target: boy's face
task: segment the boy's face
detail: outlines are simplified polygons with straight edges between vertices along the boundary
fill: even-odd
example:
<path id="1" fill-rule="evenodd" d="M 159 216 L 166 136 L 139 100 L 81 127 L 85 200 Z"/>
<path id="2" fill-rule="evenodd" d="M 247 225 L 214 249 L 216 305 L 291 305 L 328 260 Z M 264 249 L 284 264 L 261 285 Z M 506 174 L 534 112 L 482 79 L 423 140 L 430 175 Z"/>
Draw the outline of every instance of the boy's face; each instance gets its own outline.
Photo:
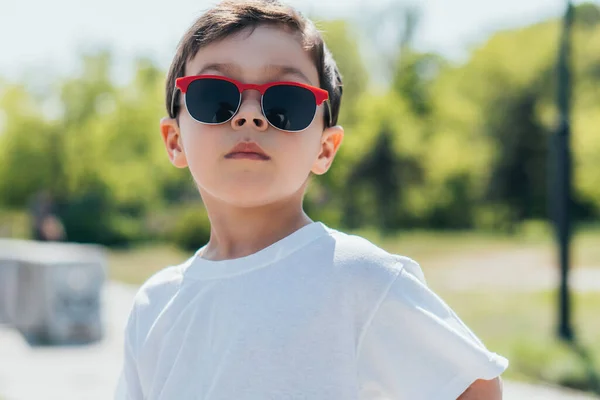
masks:
<path id="1" fill-rule="evenodd" d="M 198 122 L 190 116 L 184 105 L 180 106 L 179 123 L 174 119 L 166 118 L 161 121 L 161 131 L 171 162 L 176 166 L 189 168 L 204 200 L 217 200 L 239 207 L 255 207 L 273 203 L 297 196 L 302 196 L 309 173 L 322 174 L 328 170 L 343 138 L 343 131 L 341 127 L 324 128 L 323 117 L 326 104 L 319 106 L 314 120 L 306 130 L 294 133 L 281 131 L 271 126 L 261 111 L 261 95 L 257 90 L 243 91 L 241 104 L 238 111 L 230 121 L 217 125 L 209 125 Z M 277 27 L 259 26 L 251 34 L 246 30 L 200 49 L 193 59 L 186 64 L 185 75 L 221 75 L 248 84 L 262 84 L 275 81 L 292 81 L 320 87 L 317 69 L 307 53 L 302 48 L 297 36 Z M 251 143 L 259 146 L 267 157 L 232 152 L 235 146 Z"/>

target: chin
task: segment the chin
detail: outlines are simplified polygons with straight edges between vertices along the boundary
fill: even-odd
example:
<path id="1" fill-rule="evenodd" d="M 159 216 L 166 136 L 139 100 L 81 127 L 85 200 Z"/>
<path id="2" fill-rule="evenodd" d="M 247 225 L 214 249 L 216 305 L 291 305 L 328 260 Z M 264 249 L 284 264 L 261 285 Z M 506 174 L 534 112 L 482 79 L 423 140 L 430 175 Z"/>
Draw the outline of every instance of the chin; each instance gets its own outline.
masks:
<path id="1" fill-rule="evenodd" d="M 231 206 L 241 208 L 254 208 L 276 203 L 294 195 L 289 193 L 280 185 L 261 185 L 247 182 L 236 185 L 226 185 L 229 187 L 209 188 L 205 188 L 200 192 L 204 196 L 203 192 L 219 202 Z"/>
<path id="2" fill-rule="evenodd" d="M 196 180 L 197 185 L 203 198 L 207 196 L 220 203 L 241 208 L 253 208 L 260 207 L 285 201 L 287 199 L 293 199 L 299 196 L 301 198 L 305 188 L 306 178 L 302 176 L 297 177 L 293 176 L 278 177 L 268 174 L 244 173 L 240 174 L 224 174 L 208 176 L 204 176 L 205 180 L 200 179 Z"/>

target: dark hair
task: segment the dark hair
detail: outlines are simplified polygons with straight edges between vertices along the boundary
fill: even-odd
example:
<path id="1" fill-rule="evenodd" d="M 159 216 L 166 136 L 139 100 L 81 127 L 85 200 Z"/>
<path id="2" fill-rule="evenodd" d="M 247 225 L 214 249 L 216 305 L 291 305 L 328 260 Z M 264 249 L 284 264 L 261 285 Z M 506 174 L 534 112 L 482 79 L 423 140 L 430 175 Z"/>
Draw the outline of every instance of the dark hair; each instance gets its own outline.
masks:
<path id="1" fill-rule="evenodd" d="M 171 118 L 177 118 L 179 107 L 179 90 L 174 94 L 176 78 L 184 76 L 186 63 L 190 61 L 197 53 L 199 49 L 248 28 L 253 29 L 261 25 L 275 25 L 299 34 L 303 48 L 308 52 L 316 66 L 318 73 L 320 87 L 329 92 L 331 119 L 325 111 L 325 126 L 336 125 L 340 108 L 342 92 L 342 79 L 336 64 L 330 52 L 327 48 L 320 33 L 312 22 L 292 7 L 275 0 L 225 0 L 202 15 L 187 31 L 179 43 L 176 53 L 169 70 L 166 83 L 166 108 Z"/>

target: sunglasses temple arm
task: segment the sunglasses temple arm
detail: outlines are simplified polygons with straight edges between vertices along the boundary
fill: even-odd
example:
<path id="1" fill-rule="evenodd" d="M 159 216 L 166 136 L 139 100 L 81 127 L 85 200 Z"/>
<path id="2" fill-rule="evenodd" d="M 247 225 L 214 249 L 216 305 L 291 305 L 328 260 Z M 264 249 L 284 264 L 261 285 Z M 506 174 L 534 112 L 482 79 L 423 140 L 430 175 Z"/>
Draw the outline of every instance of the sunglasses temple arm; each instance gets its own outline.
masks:
<path id="1" fill-rule="evenodd" d="M 169 115 L 173 118 L 177 117 L 176 116 L 174 112 L 175 104 L 175 100 L 178 89 L 176 86 L 173 91 L 170 110 L 171 115 Z"/>
<path id="2" fill-rule="evenodd" d="M 333 126 L 332 125 L 332 111 L 330 101 L 328 98 L 325 102 L 327 104 L 327 108 L 329 117 L 329 127 Z"/>

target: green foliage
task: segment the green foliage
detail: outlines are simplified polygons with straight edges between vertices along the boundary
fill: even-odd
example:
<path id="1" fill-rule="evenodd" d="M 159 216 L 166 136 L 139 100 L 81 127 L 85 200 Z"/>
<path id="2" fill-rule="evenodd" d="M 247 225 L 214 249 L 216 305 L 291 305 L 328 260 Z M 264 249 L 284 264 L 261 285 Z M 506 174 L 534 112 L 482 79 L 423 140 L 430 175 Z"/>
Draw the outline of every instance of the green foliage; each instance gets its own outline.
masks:
<path id="1" fill-rule="evenodd" d="M 4 90 L 0 105 L 7 116 L 1 136 L 0 195 L 1 203 L 5 206 L 26 208 L 34 195 L 44 188 L 53 193 L 69 240 L 117 245 L 147 239 L 145 224 L 150 212 L 160 208 L 189 192 L 189 178 L 169 165 L 160 137 L 158 122 L 162 115 L 163 73 L 148 59 L 139 59 L 136 64 L 133 81 L 124 87 L 115 86 L 110 79 L 112 60 L 110 53 L 102 51 L 95 54 L 82 54 L 81 74 L 68 78 L 58 79 L 51 89 L 40 96 L 34 96 L 29 88 L 14 84 Z M 43 114 L 44 107 L 53 102 L 58 104 L 56 115 L 51 118 Z"/>
<path id="2" fill-rule="evenodd" d="M 579 5 L 575 10 L 575 23 L 583 28 L 596 28 L 600 23 L 600 7 L 593 3 L 590 2 Z"/>
<path id="3" fill-rule="evenodd" d="M 560 24 L 556 21 L 549 21 L 521 29 L 498 33 L 480 48 L 475 50 L 467 64 L 455 67 L 442 65 L 441 71 L 430 89 L 434 110 L 430 120 L 433 133 L 430 145 L 431 155 L 425 163 L 433 173 L 438 187 L 444 187 L 457 176 L 462 177 L 465 204 L 472 205 L 464 212 L 472 215 L 463 219 L 478 227 L 511 230 L 521 221 L 531 218 L 547 218 L 549 167 L 552 159 L 549 145 L 557 126 L 555 73 Z M 600 63 L 600 54 L 589 46 L 599 46 L 600 27 L 581 21 L 582 7 L 589 11 L 590 6 L 598 12 L 598 7 L 588 4 L 576 8 L 576 27 L 573 37 L 574 98 L 572 128 L 574 166 L 575 216 L 587 219 L 597 217 L 600 209 L 599 183 L 596 172 L 600 166 L 599 150 L 600 140 L 594 133 L 599 123 L 597 70 Z"/>
<path id="4" fill-rule="evenodd" d="M 491 170 L 488 186 L 487 198 L 494 202 L 506 203 L 512 212 L 514 221 L 520 221 L 526 218 L 540 218 L 547 215 L 546 207 L 548 190 L 547 181 L 549 157 L 548 146 L 551 134 L 542 126 L 537 117 L 535 110 L 537 99 L 537 93 L 533 90 L 524 90 L 517 95 L 511 93 L 510 97 L 500 95 L 494 99 L 486 114 L 485 129 L 483 133 L 489 136 L 495 151 L 492 160 Z"/>
<path id="5" fill-rule="evenodd" d="M 430 115 L 433 106 L 432 95 L 432 86 L 441 69 L 446 65 L 444 59 L 437 55 L 433 54 L 420 54 L 406 49 L 396 68 L 392 84 L 392 89 L 403 97 L 410 105 L 412 113 L 420 117 L 424 117 Z"/>
<path id="6" fill-rule="evenodd" d="M 21 85 L 9 85 L 4 91 L 3 96 L 0 100 L 0 105 L 6 116 L 3 132 L 0 136 L 0 157 L 1 161 L 0 166 L 0 197 L 4 206 L 15 207 L 21 207 L 26 203 L 33 192 L 39 188 L 47 188 L 57 167 L 52 151 L 58 132 L 51 124 L 47 122 L 37 112 L 40 106 L 39 102 Z"/>
<path id="7" fill-rule="evenodd" d="M 185 207 L 178 212 L 174 213 L 173 218 L 175 222 L 172 228 L 167 234 L 168 239 L 182 249 L 190 251 L 196 251 L 208 242 L 210 235 L 210 223 L 205 208 L 200 204 Z"/>
<path id="8" fill-rule="evenodd" d="M 376 17 L 364 16 L 374 49 L 383 32 L 377 18 L 396 29 L 391 40 L 396 48 L 381 48 L 385 72 L 391 78 L 385 91 L 369 85 L 369 74 L 382 72 L 375 65 L 364 66 L 357 28 L 343 20 L 318 22 L 345 80 L 340 122 L 347 134 L 332 169 L 325 176 L 313 177 L 305 198 L 305 209 L 314 218 L 339 227 L 380 229 L 387 233 L 406 228 L 480 228 L 514 233 L 523 221 L 547 219 L 549 165 L 552 154 L 549 144 L 557 126 L 555 68 L 560 30 L 560 21 L 553 20 L 497 34 L 473 52 L 465 65 L 453 65 L 438 55 L 418 52 L 411 48 L 412 38 L 419 19 L 416 10 L 393 3 Z M 0 82 L 0 207 L 25 212 L 36 193 L 46 189 L 55 197 L 69 240 L 121 245 L 138 241 L 168 238 L 191 250 L 206 242 L 208 221 L 202 207 L 193 207 L 183 216 L 180 205 L 199 200 L 189 172 L 174 168 L 168 163 L 157 126 L 164 113 L 164 71 L 148 58 L 137 59 L 132 80 L 123 87 L 110 80 L 115 59 L 109 50 L 80 54 L 80 72 L 69 77 L 49 77 L 45 89 L 14 82 Z M 597 128 L 600 124 L 600 7 L 589 2 L 576 7 L 573 39 L 574 94 L 572 128 L 574 163 L 575 215 L 580 219 L 600 218 L 600 138 Z M 179 215 L 186 221 L 176 226 L 170 221 Z"/>
<path id="9" fill-rule="evenodd" d="M 0 237 L 29 238 L 30 232 L 30 226 L 31 222 L 29 216 L 24 211 L 20 210 L 0 209 Z"/>
<path id="10" fill-rule="evenodd" d="M 354 112 L 356 104 L 367 89 L 368 85 L 368 75 L 361 58 L 357 41 L 358 38 L 351 34 L 351 28 L 347 22 L 342 20 L 334 20 L 332 21 L 323 21 L 318 24 L 318 27 L 322 32 L 327 46 L 330 50 L 342 75 L 344 84 L 343 89 L 343 98 L 339 121 L 343 124 L 351 124 L 355 122 Z"/>

